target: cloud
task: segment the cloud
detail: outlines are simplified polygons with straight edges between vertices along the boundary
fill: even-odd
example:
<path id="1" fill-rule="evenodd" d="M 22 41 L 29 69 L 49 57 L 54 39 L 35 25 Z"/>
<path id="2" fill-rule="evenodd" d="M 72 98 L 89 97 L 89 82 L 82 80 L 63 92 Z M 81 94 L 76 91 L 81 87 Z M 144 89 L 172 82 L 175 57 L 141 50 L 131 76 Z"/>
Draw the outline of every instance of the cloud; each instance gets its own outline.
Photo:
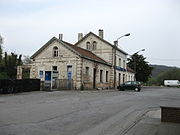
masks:
<path id="1" fill-rule="evenodd" d="M 1 20 L 0 23 L 0 33 L 5 39 L 5 48 L 10 50 L 13 48 L 19 53 L 27 54 L 31 55 L 53 36 L 57 35 L 60 33 L 64 33 L 64 39 L 73 43 L 77 41 L 77 33 L 79 32 L 88 33 L 90 30 L 96 33 L 99 28 L 104 29 L 105 37 L 108 41 L 112 42 L 120 36 L 129 32 L 131 33 L 131 37 L 124 38 L 119 41 L 121 48 L 130 53 L 134 52 L 145 47 L 146 51 L 142 53 L 149 57 L 153 55 L 159 58 L 173 58 L 180 57 L 177 50 L 180 50 L 179 45 L 180 41 L 178 36 L 180 32 L 180 15 L 178 11 L 178 4 L 168 0 L 154 0 L 150 1 L 138 0 L 134 1 L 130 0 L 122 1 L 124 0 L 95 0 L 88 1 L 80 0 L 73 1 L 63 0 L 59 1 L 45 0 L 19 0 L 15 1 L 9 0 L 4 0 L 0 2 L 5 7 L 0 9 Z M 162 47 L 164 51 L 161 51 Z"/>

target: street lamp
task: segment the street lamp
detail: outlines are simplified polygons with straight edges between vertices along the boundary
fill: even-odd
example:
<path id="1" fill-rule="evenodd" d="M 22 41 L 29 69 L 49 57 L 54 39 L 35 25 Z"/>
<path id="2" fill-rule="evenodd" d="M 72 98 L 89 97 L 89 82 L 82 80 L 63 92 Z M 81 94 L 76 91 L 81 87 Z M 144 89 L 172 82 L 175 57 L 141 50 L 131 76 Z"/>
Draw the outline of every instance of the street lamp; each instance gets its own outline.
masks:
<path id="1" fill-rule="evenodd" d="M 133 54 L 136 54 L 142 51 L 145 51 L 145 49 L 142 49 L 140 50 Z"/>
<path id="2" fill-rule="evenodd" d="M 134 57 L 134 67 L 135 75 L 134 79 L 136 80 L 136 57 Z M 138 51 L 133 54 L 134 56 L 134 54 L 138 54 L 140 52 L 145 51 L 145 49 L 142 49 Z"/>
<path id="3" fill-rule="evenodd" d="M 130 33 L 128 33 L 122 36 L 118 37 L 116 41 L 114 41 L 114 89 L 116 86 L 116 50 L 118 47 L 118 40 L 123 37 L 128 36 L 130 36 Z"/>
<path id="4" fill-rule="evenodd" d="M 116 38 L 118 39 L 115 41 L 117 41 L 121 38 L 126 36 L 130 36 L 130 33 L 128 33 L 124 35 L 119 37 L 120 38 Z"/>

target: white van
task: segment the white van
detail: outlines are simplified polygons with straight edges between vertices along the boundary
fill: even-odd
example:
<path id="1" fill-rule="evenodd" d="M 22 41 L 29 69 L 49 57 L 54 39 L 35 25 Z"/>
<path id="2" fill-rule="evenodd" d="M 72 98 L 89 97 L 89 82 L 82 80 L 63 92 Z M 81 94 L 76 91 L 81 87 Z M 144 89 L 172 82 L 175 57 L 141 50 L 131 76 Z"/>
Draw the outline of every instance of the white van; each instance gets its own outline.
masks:
<path id="1" fill-rule="evenodd" d="M 164 85 L 169 87 L 170 86 L 180 86 L 180 84 L 179 80 L 164 80 Z"/>

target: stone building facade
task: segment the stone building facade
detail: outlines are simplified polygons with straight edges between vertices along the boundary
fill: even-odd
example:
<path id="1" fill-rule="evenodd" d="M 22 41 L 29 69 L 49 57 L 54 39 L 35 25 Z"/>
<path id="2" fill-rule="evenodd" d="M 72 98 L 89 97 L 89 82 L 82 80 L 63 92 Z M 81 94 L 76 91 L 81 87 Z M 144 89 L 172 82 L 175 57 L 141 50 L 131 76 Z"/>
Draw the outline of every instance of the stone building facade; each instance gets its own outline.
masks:
<path id="1" fill-rule="evenodd" d="M 62 34 L 59 35 L 59 38 L 54 37 L 50 40 L 36 52 L 31 56 L 32 61 L 33 60 L 32 64 L 22 66 L 18 67 L 17 74 L 17 78 L 19 79 L 23 78 L 23 68 L 28 67 L 30 71 L 30 78 L 38 78 L 45 82 L 50 82 L 52 87 L 54 80 L 71 80 L 74 89 L 90 89 L 103 88 L 101 89 L 108 88 L 113 88 L 126 81 L 134 80 L 134 74 L 133 70 L 129 69 L 126 64 L 127 62 L 127 53 L 120 49 L 115 45 L 110 43 L 103 39 L 103 30 L 99 30 L 99 35 L 93 34 L 95 33 L 90 32 L 83 37 L 83 34 L 81 33 L 78 34 L 78 42 L 73 45 L 69 43 L 62 40 Z"/>

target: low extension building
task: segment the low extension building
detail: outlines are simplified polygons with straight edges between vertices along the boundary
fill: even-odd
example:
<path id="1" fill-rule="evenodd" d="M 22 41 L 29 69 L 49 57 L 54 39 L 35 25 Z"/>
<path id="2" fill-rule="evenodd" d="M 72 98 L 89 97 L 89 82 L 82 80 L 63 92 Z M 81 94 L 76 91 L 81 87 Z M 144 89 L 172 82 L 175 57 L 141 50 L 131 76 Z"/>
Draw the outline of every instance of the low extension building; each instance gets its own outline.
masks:
<path id="1" fill-rule="evenodd" d="M 120 84 L 126 81 L 134 80 L 134 71 L 127 67 L 127 56 L 128 54 L 124 51 L 118 48 L 117 43 L 112 44 L 107 41 L 103 39 L 103 30 L 99 30 L 99 35 L 97 35 L 92 32 L 90 32 L 83 37 L 83 34 L 81 33 L 78 34 L 78 42 L 74 44 L 69 44 L 71 43 L 66 42 L 62 39 L 63 35 L 59 33 L 59 38 L 54 37 L 51 39 L 36 52 L 31 56 L 32 63 L 28 65 L 19 66 L 17 72 L 17 78 L 21 79 L 25 76 L 23 75 L 24 71 L 28 72 L 27 67 L 29 70 L 29 78 L 39 78 L 45 85 L 49 85 L 52 88 L 60 89 L 67 88 L 80 89 L 115 88 Z"/>

